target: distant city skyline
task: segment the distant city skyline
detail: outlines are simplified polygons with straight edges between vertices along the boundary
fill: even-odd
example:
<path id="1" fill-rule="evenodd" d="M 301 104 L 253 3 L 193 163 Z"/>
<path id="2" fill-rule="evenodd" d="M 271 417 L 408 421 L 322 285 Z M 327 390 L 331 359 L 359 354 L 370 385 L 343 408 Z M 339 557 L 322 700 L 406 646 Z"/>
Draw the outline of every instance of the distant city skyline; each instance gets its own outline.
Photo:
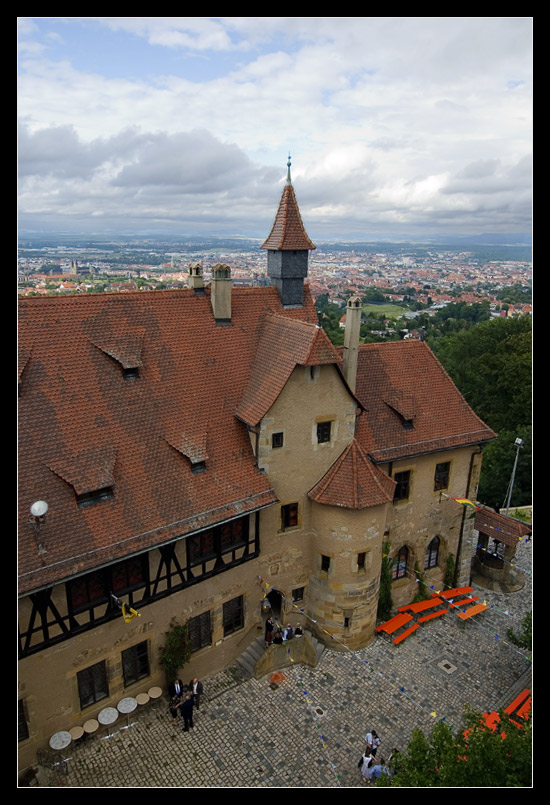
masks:
<path id="1" fill-rule="evenodd" d="M 308 235 L 314 240 L 433 235 L 531 232 L 532 191 L 532 18 L 526 17 L 19 17 L 19 225 L 22 230 L 93 232 L 161 232 L 266 238 L 282 192 L 289 152 L 293 182 Z"/>

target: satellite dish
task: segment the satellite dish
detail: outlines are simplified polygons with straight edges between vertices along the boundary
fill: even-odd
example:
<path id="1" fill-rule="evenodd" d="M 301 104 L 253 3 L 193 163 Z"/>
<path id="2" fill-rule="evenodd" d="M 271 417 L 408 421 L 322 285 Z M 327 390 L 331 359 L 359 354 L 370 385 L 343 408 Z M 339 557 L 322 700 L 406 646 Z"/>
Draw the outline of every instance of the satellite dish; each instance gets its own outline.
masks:
<path id="1" fill-rule="evenodd" d="M 39 500 L 32 504 L 30 511 L 33 516 L 38 517 L 42 517 L 47 513 L 48 509 L 48 504 L 44 501 Z"/>

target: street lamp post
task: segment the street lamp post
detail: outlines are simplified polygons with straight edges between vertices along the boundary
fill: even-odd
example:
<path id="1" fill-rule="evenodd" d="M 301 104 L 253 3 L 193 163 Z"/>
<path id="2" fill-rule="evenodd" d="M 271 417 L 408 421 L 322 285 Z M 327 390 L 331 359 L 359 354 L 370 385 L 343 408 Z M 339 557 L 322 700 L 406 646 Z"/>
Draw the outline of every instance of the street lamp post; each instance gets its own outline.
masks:
<path id="1" fill-rule="evenodd" d="M 519 454 L 520 449 L 523 445 L 523 439 L 519 438 L 515 439 L 516 450 L 516 454 L 512 474 L 509 485 L 508 490 L 506 502 L 506 516 L 508 516 L 510 505 L 512 495 L 516 472 Z"/>

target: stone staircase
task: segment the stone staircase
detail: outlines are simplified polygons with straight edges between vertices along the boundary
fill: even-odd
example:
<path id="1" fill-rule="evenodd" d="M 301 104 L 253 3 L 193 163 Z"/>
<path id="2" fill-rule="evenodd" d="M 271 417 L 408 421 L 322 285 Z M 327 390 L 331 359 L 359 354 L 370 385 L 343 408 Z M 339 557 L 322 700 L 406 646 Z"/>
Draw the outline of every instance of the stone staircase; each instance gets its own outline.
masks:
<path id="1" fill-rule="evenodd" d="M 290 665 L 292 656 L 292 662 L 303 662 L 313 667 L 317 665 L 325 650 L 324 644 L 320 641 L 309 631 L 305 631 L 302 637 L 294 638 L 282 645 L 271 645 L 267 650 L 263 636 L 258 636 L 254 640 L 235 662 L 237 668 L 244 679 L 257 678 Z"/>

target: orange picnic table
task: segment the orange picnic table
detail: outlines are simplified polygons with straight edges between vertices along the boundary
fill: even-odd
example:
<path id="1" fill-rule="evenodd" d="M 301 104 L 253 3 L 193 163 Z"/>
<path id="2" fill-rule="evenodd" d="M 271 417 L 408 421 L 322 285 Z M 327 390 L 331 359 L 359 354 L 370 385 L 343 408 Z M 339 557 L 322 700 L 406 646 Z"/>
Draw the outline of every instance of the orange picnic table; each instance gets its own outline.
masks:
<path id="1" fill-rule="evenodd" d="M 416 614 L 435 607 L 439 605 L 444 603 L 440 598 L 436 597 L 430 599 L 402 606 L 398 608 L 399 613 L 400 612 L 408 611 L 407 610 Z"/>
<path id="2" fill-rule="evenodd" d="M 410 614 L 402 613 L 395 616 L 389 620 L 377 627 L 376 626 L 376 631 L 383 631 L 388 634 L 392 634 L 403 625 L 412 620 L 412 616 Z"/>
<path id="3" fill-rule="evenodd" d="M 448 600 L 455 597 L 468 594 L 473 592 L 473 588 L 469 587 L 461 587 L 452 589 L 442 592 L 438 593 L 438 597 Z"/>

